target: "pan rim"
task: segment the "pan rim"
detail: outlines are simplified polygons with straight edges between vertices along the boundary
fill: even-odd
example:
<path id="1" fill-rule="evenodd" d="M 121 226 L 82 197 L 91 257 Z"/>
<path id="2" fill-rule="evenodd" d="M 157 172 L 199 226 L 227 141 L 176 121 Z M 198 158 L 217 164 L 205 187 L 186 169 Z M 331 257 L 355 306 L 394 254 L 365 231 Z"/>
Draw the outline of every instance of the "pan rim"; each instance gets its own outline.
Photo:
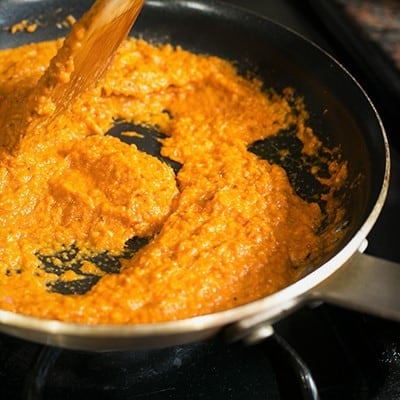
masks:
<path id="1" fill-rule="evenodd" d="M 293 308 L 306 300 L 307 294 L 310 290 L 339 269 L 359 250 L 379 216 L 387 195 L 389 183 L 390 169 L 390 151 L 387 136 L 381 119 L 373 103 L 366 92 L 348 70 L 334 57 L 314 42 L 292 29 L 267 17 L 261 16 L 238 6 L 232 5 L 226 2 L 214 0 L 205 3 L 201 0 L 188 1 L 180 0 L 173 0 L 172 3 L 181 7 L 193 7 L 197 5 L 209 7 L 217 6 L 230 9 L 255 18 L 264 20 L 296 36 L 324 54 L 350 78 L 367 101 L 378 124 L 383 142 L 385 157 L 385 165 L 380 192 L 374 205 L 358 231 L 343 247 L 340 251 L 323 264 L 304 277 L 283 289 L 270 295 L 246 304 L 230 309 L 186 319 L 155 323 L 120 325 L 115 324 L 101 325 L 91 325 L 67 322 L 34 317 L 10 311 L 0 310 L 0 330 L 14 332 L 17 328 L 32 332 L 32 331 L 49 335 L 76 338 L 80 337 L 93 338 L 104 338 L 117 337 L 133 339 L 146 336 L 160 337 L 173 334 L 197 332 L 209 329 L 219 329 L 224 326 L 258 314 L 272 319 L 281 313 Z M 145 3 L 151 6 L 166 4 L 158 0 L 150 0 Z"/>

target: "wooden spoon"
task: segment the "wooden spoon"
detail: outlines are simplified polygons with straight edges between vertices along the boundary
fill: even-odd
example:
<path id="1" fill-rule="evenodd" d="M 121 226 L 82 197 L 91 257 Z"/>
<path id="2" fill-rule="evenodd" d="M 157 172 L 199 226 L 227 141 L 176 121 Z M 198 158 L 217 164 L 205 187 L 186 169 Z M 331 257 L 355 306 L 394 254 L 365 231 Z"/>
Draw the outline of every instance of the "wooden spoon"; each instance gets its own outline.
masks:
<path id="1" fill-rule="evenodd" d="M 45 88 L 45 93 L 41 93 L 53 102 L 54 109 L 52 114 L 53 118 L 68 107 L 76 96 L 95 85 L 104 74 L 121 42 L 126 38 L 143 6 L 144 0 L 97 0 L 91 8 L 73 27 L 72 31 L 67 37 L 39 83 L 39 87 Z"/>
<path id="2" fill-rule="evenodd" d="M 0 126 L 3 133 L 0 137 L 0 151 L 16 153 L 21 144 L 21 139 L 28 135 L 32 136 L 41 131 L 40 127 L 49 126 L 58 116 L 69 108 L 74 99 L 90 87 L 94 87 L 105 72 L 122 40 L 127 36 L 143 5 L 144 0 L 97 0 L 92 7 L 74 26 L 37 84 L 28 95 L 24 107 L 21 107 L 19 98 L 12 98 L 3 109 L 7 111 L 0 112 Z M 32 145 L 28 140 L 26 146 Z"/>

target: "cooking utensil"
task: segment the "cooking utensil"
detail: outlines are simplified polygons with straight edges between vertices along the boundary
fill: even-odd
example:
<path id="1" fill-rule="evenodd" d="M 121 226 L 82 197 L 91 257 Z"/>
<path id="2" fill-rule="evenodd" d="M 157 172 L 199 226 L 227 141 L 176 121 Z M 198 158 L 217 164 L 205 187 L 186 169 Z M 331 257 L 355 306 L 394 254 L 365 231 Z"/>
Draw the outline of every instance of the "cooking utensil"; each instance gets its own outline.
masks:
<path id="1" fill-rule="evenodd" d="M 50 97 L 56 107 L 55 115 L 67 107 L 74 98 L 89 87 L 93 87 L 106 71 L 119 45 L 127 36 L 143 5 L 144 0 L 97 0 L 87 13 L 83 16 L 73 28 L 71 34 L 67 36 L 61 48 L 51 62 L 51 68 L 47 70 L 43 77 L 46 82 L 51 82 L 54 86 L 51 91 Z M 66 83 L 59 79 L 60 69 L 70 75 Z M 71 62 L 73 66 L 72 72 L 67 71 Z"/>
<path id="2" fill-rule="evenodd" d="M 348 187 L 345 194 L 347 230 L 344 237 L 322 263 L 294 284 L 270 296 L 226 311 L 185 320 L 145 325 L 123 326 L 90 326 L 38 319 L 0 310 L 0 331 L 26 339 L 68 348 L 99 350 L 132 349 L 162 347 L 204 339 L 223 330 L 232 339 L 246 337 L 248 341 L 257 341 L 273 333 L 273 323 L 299 307 L 312 302 L 326 301 L 389 318 L 400 320 L 400 298 L 398 291 L 400 268 L 398 264 L 365 255 L 366 237 L 377 219 L 384 203 L 388 187 L 390 163 L 389 148 L 382 123 L 368 97 L 347 71 L 325 52 L 293 32 L 266 19 L 217 1 L 148 0 L 132 32 L 152 41 L 170 42 L 195 52 L 215 54 L 235 62 L 241 72 L 252 70 L 262 78 L 266 86 L 279 90 L 291 85 L 303 97 L 310 114 L 310 124 L 323 142 L 331 147 L 340 146 L 344 159 L 348 160 L 349 181 L 359 183 Z M 58 31 L 56 24 L 62 16 L 56 12 L 61 7 L 65 16 L 71 13 L 78 17 L 89 5 L 87 0 L 39 0 L 34 2 L 6 0 L 0 3 L 0 16 L 10 25 L 28 16 L 39 15 L 47 25 L 33 34 L 12 35 L 0 30 L 0 47 L 12 47 L 33 40 L 51 39 L 66 33 Z M 259 156 L 269 157 L 261 149 Z"/>

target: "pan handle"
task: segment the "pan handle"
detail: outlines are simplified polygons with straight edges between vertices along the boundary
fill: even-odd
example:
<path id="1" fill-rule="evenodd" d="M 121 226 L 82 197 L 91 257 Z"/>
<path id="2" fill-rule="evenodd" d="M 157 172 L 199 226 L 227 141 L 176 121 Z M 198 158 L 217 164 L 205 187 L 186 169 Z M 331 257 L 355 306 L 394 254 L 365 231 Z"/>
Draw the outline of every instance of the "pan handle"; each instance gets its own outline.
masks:
<path id="1" fill-rule="evenodd" d="M 376 316 L 393 320 L 400 321 L 400 264 L 357 252 L 347 263 L 331 276 L 311 290 L 311 299 L 318 300 L 358 311 L 364 312 Z"/>

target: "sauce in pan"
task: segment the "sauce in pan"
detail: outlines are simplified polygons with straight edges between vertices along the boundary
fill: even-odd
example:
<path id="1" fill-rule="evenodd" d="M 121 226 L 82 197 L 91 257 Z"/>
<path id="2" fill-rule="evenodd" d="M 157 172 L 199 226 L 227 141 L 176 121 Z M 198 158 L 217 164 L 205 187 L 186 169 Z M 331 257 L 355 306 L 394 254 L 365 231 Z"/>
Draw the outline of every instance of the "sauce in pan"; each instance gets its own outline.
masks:
<path id="1" fill-rule="evenodd" d="M 261 158 L 248 149 L 254 143 L 293 129 L 303 145 L 302 154 L 312 157 L 322 150 L 322 145 L 307 125 L 307 113 L 290 88 L 279 94 L 263 90 L 260 80 L 239 75 L 232 64 L 215 56 L 197 55 L 170 45 L 152 45 L 142 40 L 130 38 L 123 43 L 111 67 L 96 89 L 86 92 L 65 112 L 49 122 L 53 109 L 38 86 L 50 84 L 39 79 L 62 42 L 56 40 L 0 51 L 0 308 L 15 312 L 44 318 L 91 324 L 128 324 L 174 320 L 219 311 L 249 302 L 277 291 L 293 282 L 305 268 L 318 263 L 342 233 L 335 231 L 335 224 L 343 215 L 333 195 L 346 179 L 346 164 L 329 160 L 329 175 L 316 179 L 328 188 L 322 196 L 324 203 L 303 200 L 294 190 L 284 169 Z M 181 164 L 178 173 L 161 160 L 107 133 L 118 120 L 161 131 L 162 156 Z M 144 241 L 139 251 L 129 251 L 127 243 L 133 240 Z M 327 228 L 321 234 L 320 225 L 328 220 Z M 82 291 L 81 282 L 92 283 Z M 129 132 L 126 137 L 144 134 Z M 318 166 L 311 169 L 318 176 Z"/>

